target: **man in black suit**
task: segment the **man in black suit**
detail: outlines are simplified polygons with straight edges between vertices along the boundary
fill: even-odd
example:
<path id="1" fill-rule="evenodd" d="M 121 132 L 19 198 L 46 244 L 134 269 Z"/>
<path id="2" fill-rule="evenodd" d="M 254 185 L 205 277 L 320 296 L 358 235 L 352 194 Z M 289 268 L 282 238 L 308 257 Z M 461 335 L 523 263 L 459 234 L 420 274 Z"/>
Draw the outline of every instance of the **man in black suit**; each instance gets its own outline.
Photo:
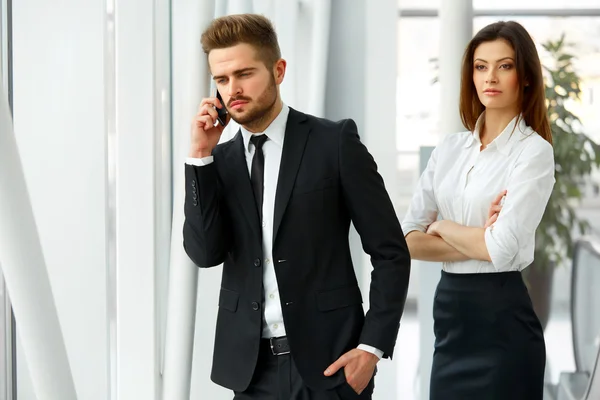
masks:
<path id="1" fill-rule="evenodd" d="M 281 58 L 276 34 L 269 20 L 259 15 L 246 14 L 216 19 L 202 35 L 202 42 L 216 86 L 223 99 L 204 98 L 192 123 L 190 156 L 186 163 L 186 183 L 184 243 L 187 254 L 200 267 L 211 267 L 224 263 L 211 380 L 233 390 L 237 400 L 371 399 L 377 362 L 382 357 L 392 357 L 409 283 L 410 257 L 397 217 L 373 159 L 359 139 L 356 124 L 351 120 L 334 122 L 301 113 L 286 106 L 280 98 L 279 87 L 284 78 L 287 63 Z M 348 235 L 352 220 L 374 267 L 370 289 L 370 310 L 364 315 L 361 295 L 351 260 Z M 217 109 L 224 109 L 242 127 L 233 140 L 217 145 L 224 127 L 218 121 Z"/>

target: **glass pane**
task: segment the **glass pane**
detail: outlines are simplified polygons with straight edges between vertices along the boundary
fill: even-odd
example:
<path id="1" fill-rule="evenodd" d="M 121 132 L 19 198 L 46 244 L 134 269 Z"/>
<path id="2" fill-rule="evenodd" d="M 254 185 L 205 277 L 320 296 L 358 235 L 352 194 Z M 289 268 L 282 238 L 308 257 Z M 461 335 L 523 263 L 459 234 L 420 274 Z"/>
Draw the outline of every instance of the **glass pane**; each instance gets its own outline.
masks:
<path id="1" fill-rule="evenodd" d="M 403 216 L 407 209 L 419 176 L 419 147 L 424 146 L 436 146 L 439 137 L 438 122 L 439 117 L 440 85 L 431 83 L 436 74 L 434 64 L 430 60 L 438 55 L 440 28 L 438 18 L 401 18 L 399 24 L 399 35 L 397 93 L 396 97 L 397 103 L 397 132 L 396 136 L 398 155 L 397 163 L 398 191 L 397 205 L 399 214 Z"/>
<path id="2" fill-rule="evenodd" d="M 438 132 L 437 126 L 439 97 L 439 85 L 432 82 L 436 75 L 435 65 L 431 60 L 437 57 L 439 49 L 440 24 L 438 18 L 401 18 L 399 25 L 399 35 L 397 101 L 397 150 L 403 152 L 418 152 L 420 146 L 437 144 Z"/>

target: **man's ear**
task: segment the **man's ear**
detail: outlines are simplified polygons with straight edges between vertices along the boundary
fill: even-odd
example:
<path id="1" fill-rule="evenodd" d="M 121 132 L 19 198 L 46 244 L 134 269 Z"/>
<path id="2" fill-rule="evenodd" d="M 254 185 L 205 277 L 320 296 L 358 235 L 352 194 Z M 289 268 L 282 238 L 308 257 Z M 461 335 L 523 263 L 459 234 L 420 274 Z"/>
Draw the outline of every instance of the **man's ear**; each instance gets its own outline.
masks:
<path id="1" fill-rule="evenodd" d="M 275 79 L 276 84 L 279 85 L 283 82 L 285 75 L 287 64 L 286 60 L 282 59 L 279 59 L 275 64 L 273 68 L 273 75 Z"/>

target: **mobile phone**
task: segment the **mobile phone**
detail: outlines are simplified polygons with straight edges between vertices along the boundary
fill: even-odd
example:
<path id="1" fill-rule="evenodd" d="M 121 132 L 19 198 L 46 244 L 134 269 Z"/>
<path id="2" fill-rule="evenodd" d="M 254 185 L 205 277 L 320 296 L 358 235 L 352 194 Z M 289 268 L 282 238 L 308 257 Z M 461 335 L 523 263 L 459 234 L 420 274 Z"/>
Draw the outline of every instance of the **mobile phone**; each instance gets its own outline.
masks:
<path id="1" fill-rule="evenodd" d="M 225 106 L 221 96 L 219 92 L 215 87 L 214 91 L 216 92 L 216 98 L 218 98 L 222 106 L 221 108 L 215 107 L 216 110 L 218 115 L 217 114 L 217 119 L 220 124 L 224 127 L 226 126 L 227 120 L 227 115 L 228 113 Z"/>

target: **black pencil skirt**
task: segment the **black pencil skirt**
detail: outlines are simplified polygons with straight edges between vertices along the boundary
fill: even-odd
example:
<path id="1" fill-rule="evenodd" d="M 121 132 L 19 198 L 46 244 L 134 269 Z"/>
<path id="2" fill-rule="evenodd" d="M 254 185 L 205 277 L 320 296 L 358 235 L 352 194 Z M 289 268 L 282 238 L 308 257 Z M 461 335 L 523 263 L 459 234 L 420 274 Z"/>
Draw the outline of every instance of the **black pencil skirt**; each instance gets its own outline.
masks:
<path id="1" fill-rule="evenodd" d="M 452 274 L 443 271 L 434 299 L 434 322 L 435 346 L 430 385 L 430 400 L 542 400 L 546 357 L 543 333 L 540 323 L 534 312 L 528 292 L 519 272 L 468 274 Z"/>

